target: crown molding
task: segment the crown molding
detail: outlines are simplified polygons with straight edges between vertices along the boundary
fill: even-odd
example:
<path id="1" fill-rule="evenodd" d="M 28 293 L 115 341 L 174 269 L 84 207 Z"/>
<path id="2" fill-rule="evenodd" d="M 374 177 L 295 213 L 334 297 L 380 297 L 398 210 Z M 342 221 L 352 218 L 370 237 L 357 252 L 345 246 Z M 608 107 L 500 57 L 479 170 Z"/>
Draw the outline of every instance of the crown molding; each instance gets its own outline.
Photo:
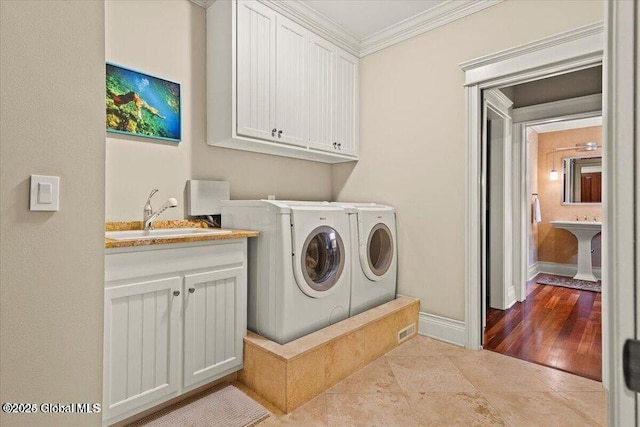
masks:
<path id="1" fill-rule="evenodd" d="M 462 1 L 458 0 L 450 0 L 446 2 L 404 20 L 369 36 L 361 40 L 360 53 L 359 57 L 363 57 L 439 27 L 490 7 L 502 2 L 504 0 L 466 0 Z"/>
<path id="2" fill-rule="evenodd" d="M 572 41 L 577 41 L 594 36 L 598 36 L 604 34 L 604 22 L 598 22 L 593 24 L 588 25 L 537 40 L 533 42 L 525 44 L 484 56 L 460 63 L 459 66 L 465 72 L 488 65 L 525 55 L 556 46 L 560 46 Z"/>
<path id="3" fill-rule="evenodd" d="M 360 57 L 360 47 L 361 41 L 359 37 L 309 6 L 305 3 L 299 0 L 290 0 L 286 1 L 276 0 L 258 0 L 272 9 L 340 47 L 353 55 Z"/>
<path id="4" fill-rule="evenodd" d="M 199 6 L 206 9 L 207 8 L 213 4 L 216 0 L 190 0 L 190 1 Z"/>
<path id="5" fill-rule="evenodd" d="M 357 57 L 361 58 L 398 43 L 500 3 L 505 0 L 449 0 L 433 8 L 420 13 L 391 26 L 363 39 L 309 6 L 301 0 L 257 0 L 267 6 Z M 210 6 L 217 0 L 189 0 L 205 9 Z"/>

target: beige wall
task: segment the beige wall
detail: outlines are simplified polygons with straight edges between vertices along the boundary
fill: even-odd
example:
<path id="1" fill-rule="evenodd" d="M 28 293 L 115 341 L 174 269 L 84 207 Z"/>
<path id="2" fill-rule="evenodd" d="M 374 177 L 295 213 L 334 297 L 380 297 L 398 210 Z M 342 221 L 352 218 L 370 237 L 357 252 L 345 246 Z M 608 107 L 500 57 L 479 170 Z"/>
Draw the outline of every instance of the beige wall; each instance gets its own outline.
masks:
<path id="1" fill-rule="evenodd" d="M 569 264 L 576 264 L 578 247 L 577 240 L 573 234 L 567 230 L 557 229 L 549 223 L 553 220 L 575 220 L 576 215 L 582 221 L 586 215 L 591 222 L 595 215 L 600 222 L 602 218 L 602 210 L 601 205 L 562 205 L 561 201 L 562 193 L 562 180 L 550 181 L 549 176 L 552 160 L 551 154 L 554 148 L 569 147 L 589 141 L 595 141 L 602 144 L 602 126 L 538 134 L 538 190 L 541 207 L 542 222 L 538 224 L 537 248 L 539 261 Z M 596 151 L 584 153 L 570 151 L 557 153 L 555 161 L 556 170 L 562 171 L 562 157 L 572 157 L 583 154 L 590 155 L 602 154 L 602 149 Z M 592 241 L 593 254 L 592 261 L 594 266 L 601 266 L 601 235 L 596 235 Z"/>
<path id="2" fill-rule="evenodd" d="M 157 188 L 161 191 L 154 197 L 156 207 L 169 197 L 177 197 L 179 208 L 165 211 L 164 218 L 181 218 L 185 215 L 183 194 L 186 179 L 213 179 L 230 181 L 231 197 L 238 199 L 266 198 L 270 194 L 282 199 L 330 200 L 331 196 L 331 165 L 206 146 L 206 99 L 205 48 L 206 22 L 204 9 L 186 0 L 176 1 L 107 1 L 105 5 L 106 60 L 118 64 L 181 83 L 182 95 L 182 141 L 178 144 L 112 134 L 107 137 L 106 200 L 106 220 L 141 220 L 143 205 L 151 189 Z"/>
<path id="3" fill-rule="evenodd" d="M 101 1 L 60 1 L 16 2 L 2 1 L 0 5 L 0 235 L 0 402 L 102 402 L 102 372 L 104 217 L 104 7 Z M 59 212 L 32 212 L 28 211 L 29 179 L 30 174 L 58 175 L 61 183 Z M 40 413 L 33 415 L 0 414 L 0 423 L 3 427 L 18 426 L 99 426 L 102 415 L 61 414 L 47 415 Z"/>
<path id="4" fill-rule="evenodd" d="M 166 218 L 183 218 L 183 191 L 185 182 L 191 175 L 191 147 L 195 128 L 205 126 L 194 104 L 194 91 L 203 89 L 193 85 L 192 80 L 204 73 L 201 66 L 204 46 L 204 10 L 191 2 L 184 1 L 105 1 L 105 60 L 156 76 L 181 83 L 182 113 L 182 140 L 179 144 L 157 140 L 107 133 L 106 152 L 106 219 L 110 221 L 123 220 L 141 220 L 144 202 L 153 188 L 160 189 L 154 198 L 155 209 L 169 197 L 177 197 L 179 204 L 178 209 L 170 209 L 162 215 Z"/>
<path id="5" fill-rule="evenodd" d="M 603 3 L 598 1 L 585 2 L 565 1 L 544 2 L 519 0 L 504 2 L 366 57 L 360 63 L 361 120 L 360 125 L 361 160 L 356 164 L 334 165 L 333 196 L 339 200 L 360 200 L 384 202 L 397 207 L 399 254 L 398 293 L 421 297 L 422 311 L 464 321 L 465 137 L 463 73 L 458 66 L 460 62 L 515 46 L 603 19 Z"/>

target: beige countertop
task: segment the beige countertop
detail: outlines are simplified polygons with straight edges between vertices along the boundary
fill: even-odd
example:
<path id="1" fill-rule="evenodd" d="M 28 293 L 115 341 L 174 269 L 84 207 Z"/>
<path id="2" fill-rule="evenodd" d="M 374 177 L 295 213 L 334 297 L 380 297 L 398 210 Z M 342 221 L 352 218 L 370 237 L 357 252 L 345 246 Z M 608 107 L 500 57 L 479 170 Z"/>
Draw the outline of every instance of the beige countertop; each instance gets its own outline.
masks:
<path id="1" fill-rule="evenodd" d="M 166 238 L 131 240 L 122 240 L 118 241 L 105 238 L 105 249 L 153 245 L 197 242 L 215 240 L 224 240 L 255 237 L 259 236 L 259 232 L 247 230 L 231 230 L 231 233 L 210 235 L 204 235 Z M 199 221 L 179 220 L 167 220 L 163 221 L 154 221 L 154 229 L 173 228 L 210 228 L 204 223 Z M 105 222 L 105 231 L 117 231 L 138 230 L 142 229 L 142 221 L 133 221 L 131 222 Z"/>

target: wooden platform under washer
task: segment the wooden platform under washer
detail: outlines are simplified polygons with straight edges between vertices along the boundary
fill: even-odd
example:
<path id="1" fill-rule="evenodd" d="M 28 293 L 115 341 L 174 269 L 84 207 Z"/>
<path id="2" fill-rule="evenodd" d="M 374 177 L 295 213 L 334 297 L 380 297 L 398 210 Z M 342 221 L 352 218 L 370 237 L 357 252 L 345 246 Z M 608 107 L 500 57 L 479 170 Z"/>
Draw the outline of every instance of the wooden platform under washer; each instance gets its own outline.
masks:
<path id="1" fill-rule="evenodd" d="M 244 368 L 239 373 L 238 379 L 252 390 L 281 410 L 288 413 L 320 394 L 375 359 L 383 355 L 417 333 L 418 325 L 419 299 L 399 296 L 397 299 L 283 345 L 276 343 L 256 334 L 250 332 L 244 340 Z"/>

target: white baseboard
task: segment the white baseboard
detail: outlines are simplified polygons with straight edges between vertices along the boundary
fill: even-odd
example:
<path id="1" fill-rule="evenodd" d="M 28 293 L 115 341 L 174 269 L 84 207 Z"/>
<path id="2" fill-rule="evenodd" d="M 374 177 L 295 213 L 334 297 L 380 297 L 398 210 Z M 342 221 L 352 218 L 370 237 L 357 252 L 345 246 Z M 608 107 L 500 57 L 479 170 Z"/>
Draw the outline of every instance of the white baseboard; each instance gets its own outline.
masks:
<path id="1" fill-rule="evenodd" d="M 466 347 L 466 335 L 467 337 L 465 322 L 427 313 L 421 312 L 419 314 L 419 325 L 418 334 L 426 336 L 455 345 L 462 347 Z"/>
<path id="2" fill-rule="evenodd" d="M 530 279 L 538 273 L 543 273 L 554 274 L 563 276 L 572 277 L 577 273 L 577 264 L 567 264 L 539 261 L 529 268 L 529 273 L 531 273 L 531 267 L 535 266 L 536 267 L 534 275 L 529 274 Z M 593 267 L 593 273 L 600 281 L 602 276 L 601 267 Z"/>
<path id="3" fill-rule="evenodd" d="M 527 280 L 531 280 L 532 279 L 540 272 L 539 269 L 539 262 L 536 262 L 534 263 L 528 267 L 527 276 Z"/>

